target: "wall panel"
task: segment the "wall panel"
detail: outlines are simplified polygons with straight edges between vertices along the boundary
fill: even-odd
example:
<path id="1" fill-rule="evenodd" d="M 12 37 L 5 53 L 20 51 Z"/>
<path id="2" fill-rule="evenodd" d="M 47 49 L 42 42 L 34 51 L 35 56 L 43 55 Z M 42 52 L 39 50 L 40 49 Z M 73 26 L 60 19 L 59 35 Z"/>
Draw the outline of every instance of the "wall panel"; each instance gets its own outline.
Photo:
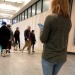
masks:
<path id="1" fill-rule="evenodd" d="M 73 0 L 72 12 L 71 16 L 72 26 L 69 36 L 68 47 L 68 52 L 75 52 L 75 48 L 74 41 L 74 36 L 75 30 L 74 32 L 75 28 L 75 0 Z"/>

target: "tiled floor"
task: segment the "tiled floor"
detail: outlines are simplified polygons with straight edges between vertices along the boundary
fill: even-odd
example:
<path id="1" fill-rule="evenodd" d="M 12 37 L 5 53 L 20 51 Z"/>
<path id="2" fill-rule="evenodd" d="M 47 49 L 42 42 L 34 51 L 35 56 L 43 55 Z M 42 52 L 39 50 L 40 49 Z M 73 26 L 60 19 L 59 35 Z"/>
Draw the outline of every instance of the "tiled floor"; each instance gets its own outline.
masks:
<path id="1" fill-rule="evenodd" d="M 32 54 L 30 54 L 30 55 L 25 52 L 24 53 L 20 52 L 12 52 L 9 56 L 9 53 L 7 57 L 1 57 L 0 55 L 0 75 L 44 75 L 42 74 L 41 61 L 41 54 L 36 54 L 38 53 Z M 68 55 L 68 59 L 66 63 L 64 65 L 60 71 L 58 75 L 75 75 L 75 55 Z"/>

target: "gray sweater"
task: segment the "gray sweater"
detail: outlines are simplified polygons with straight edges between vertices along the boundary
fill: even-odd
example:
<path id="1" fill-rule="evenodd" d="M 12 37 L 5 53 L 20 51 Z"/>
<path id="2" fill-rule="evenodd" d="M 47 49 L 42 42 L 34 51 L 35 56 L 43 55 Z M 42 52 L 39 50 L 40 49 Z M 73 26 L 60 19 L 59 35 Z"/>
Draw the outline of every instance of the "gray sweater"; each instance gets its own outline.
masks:
<path id="1" fill-rule="evenodd" d="M 67 57 L 67 49 L 68 37 L 71 27 L 71 21 L 69 17 L 65 17 L 61 15 L 59 17 L 57 14 L 53 14 L 48 16 L 47 17 L 45 21 L 43 31 L 40 37 L 41 42 L 44 43 L 43 48 L 42 58 L 49 62 L 56 63 L 62 63 L 66 61 Z"/>

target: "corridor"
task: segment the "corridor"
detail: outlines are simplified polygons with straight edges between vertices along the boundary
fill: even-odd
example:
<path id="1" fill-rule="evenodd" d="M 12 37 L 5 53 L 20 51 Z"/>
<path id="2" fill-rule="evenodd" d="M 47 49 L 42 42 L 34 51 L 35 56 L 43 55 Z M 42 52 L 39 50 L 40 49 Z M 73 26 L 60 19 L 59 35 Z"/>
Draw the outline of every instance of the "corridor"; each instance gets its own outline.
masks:
<path id="1" fill-rule="evenodd" d="M 30 54 L 30 55 L 25 52 L 24 53 L 17 51 L 19 52 L 14 52 L 16 51 L 12 52 L 11 52 L 10 56 L 9 53 L 7 57 L 1 57 L 0 55 L 0 75 L 44 75 L 42 74 L 41 59 L 41 54 L 36 53 L 34 54 Z M 67 61 L 61 70 L 58 75 L 75 75 L 75 68 L 74 70 L 75 66 L 75 55 L 68 55 L 68 60 Z"/>

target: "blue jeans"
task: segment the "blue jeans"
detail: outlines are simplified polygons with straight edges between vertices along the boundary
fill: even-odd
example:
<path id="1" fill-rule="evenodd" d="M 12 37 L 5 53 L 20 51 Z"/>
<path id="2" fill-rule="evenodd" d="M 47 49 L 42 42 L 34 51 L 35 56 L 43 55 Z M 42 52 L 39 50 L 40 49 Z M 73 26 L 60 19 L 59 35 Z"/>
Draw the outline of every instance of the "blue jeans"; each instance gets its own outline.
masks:
<path id="1" fill-rule="evenodd" d="M 42 65 L 43 71 L 43 75 L 57 75 L 59 71 L 64 63 L 56 64 L 47 62 L 46 60 L 42 59 Z"/>

